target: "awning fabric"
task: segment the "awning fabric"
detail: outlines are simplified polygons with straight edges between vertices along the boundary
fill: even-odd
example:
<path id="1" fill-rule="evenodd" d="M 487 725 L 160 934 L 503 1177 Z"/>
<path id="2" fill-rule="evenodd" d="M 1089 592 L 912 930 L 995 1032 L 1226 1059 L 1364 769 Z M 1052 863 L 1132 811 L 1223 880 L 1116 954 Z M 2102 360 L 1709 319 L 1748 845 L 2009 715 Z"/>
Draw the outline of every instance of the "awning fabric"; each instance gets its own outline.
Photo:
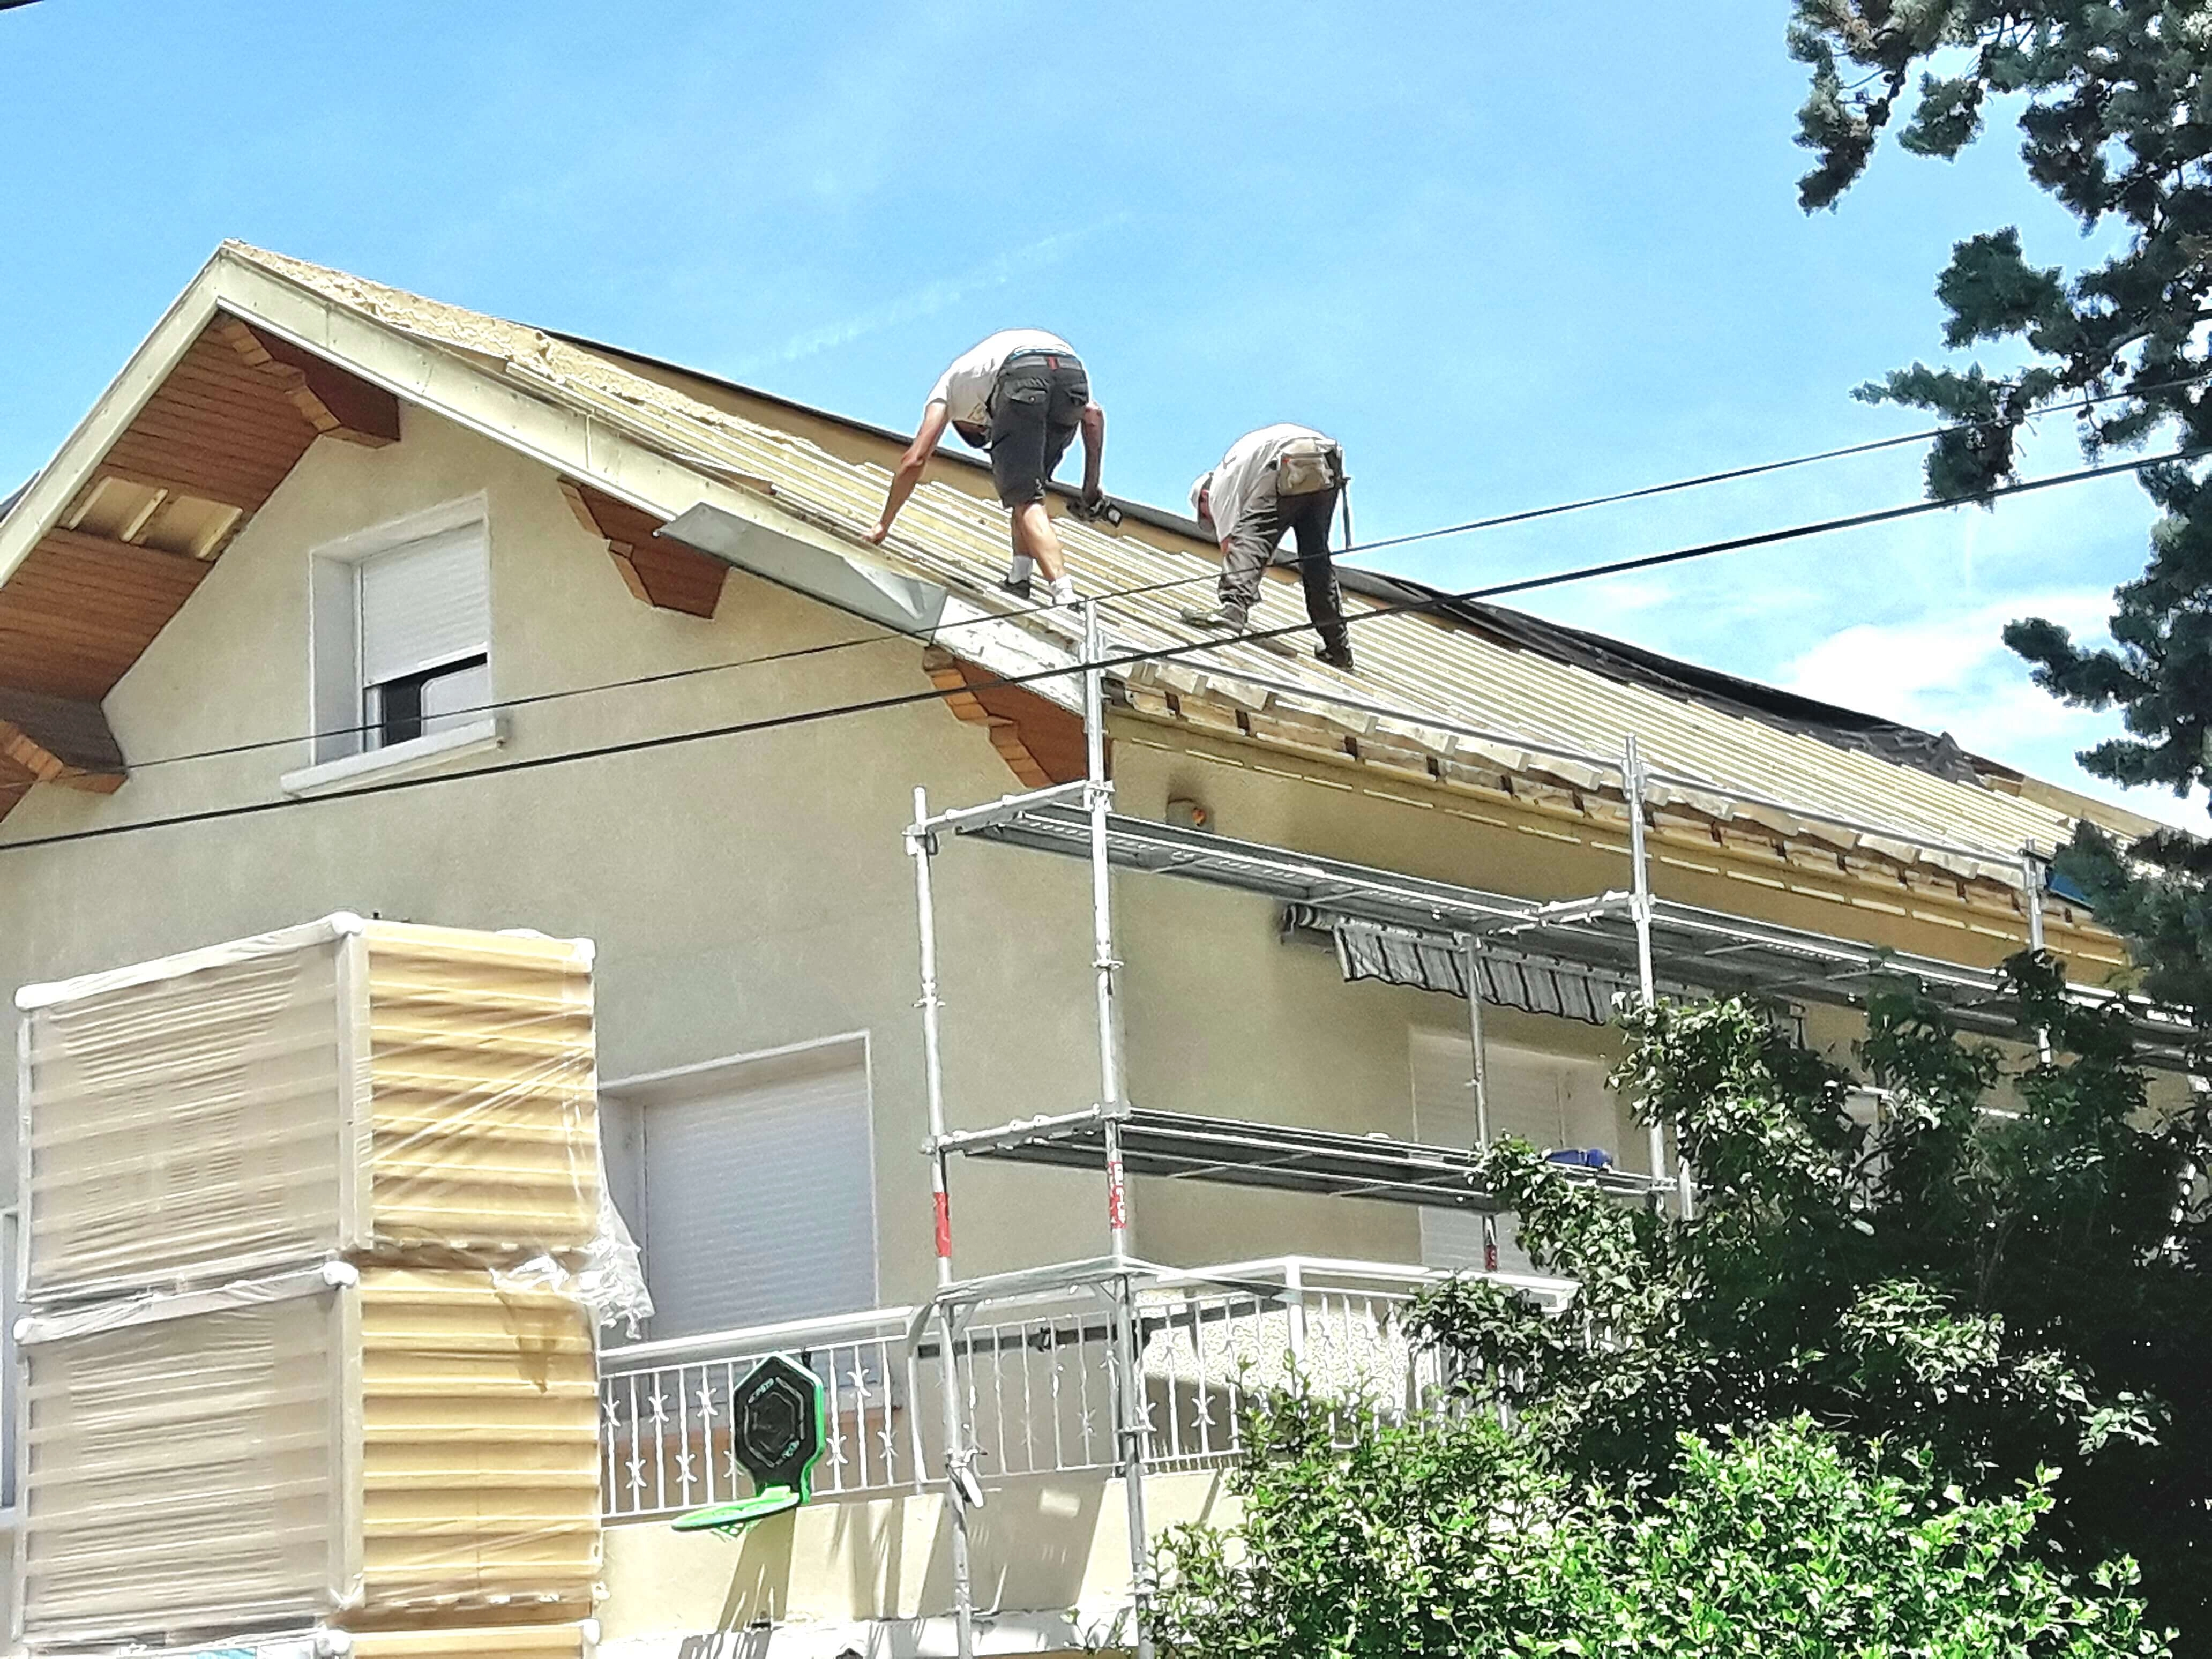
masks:
<path id="1" fill-rule="evenodd" d="M 1467 997 L 1467 956 L 1453 938 L 1328 914 L 1313 906 L 1294 903 L 1284 906 L 1281 926 L 1286 941 L 1302 933 L 1333 945 L 1346 981 L 1369 980 Z M 1612 1023 L 1616 996 L 1635 997 L 1639 987 L 1632 975 L 1489 944 L 1476 954 L 1483 1003 L 1603 1026 Z M 1659 994 L 1671 1000 L 1710 1000 L 1710 992 L 1662 979 L 1655 986 Z"/>

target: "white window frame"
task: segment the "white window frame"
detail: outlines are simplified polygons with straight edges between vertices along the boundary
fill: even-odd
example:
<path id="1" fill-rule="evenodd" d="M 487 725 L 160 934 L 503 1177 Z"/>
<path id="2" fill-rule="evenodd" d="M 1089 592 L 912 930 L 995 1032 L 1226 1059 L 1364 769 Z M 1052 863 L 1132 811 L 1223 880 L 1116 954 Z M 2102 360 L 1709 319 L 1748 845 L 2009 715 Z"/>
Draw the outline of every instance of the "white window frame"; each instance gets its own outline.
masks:
<path id="1" fill-rule="evenodd" d="M 866 1206 L 870 1233 L 867 1309 L 881 1306 L 884 1243 L 878 1179 L 878 1125 L 875 1114 L 877 1091 L 872 1034 L 862 1029 L 617 1079 L 599 1085 L 602 1138 L 606 1137 L 608 1107 L 624 1115 L 639 1138 L 635 1174 L 635 1215 L 623 1211 L 623 1218 L 639 1247 L 650 1287 L 651 1201 L 642 1131 L 646 1115 L 656 1101 L 676 1100 L 714 1091 L 725 1079 L 745 1074 L 755 1079 L 781 1066 L 795 1073 L 818 1067 L 836 1048 L 857 1049 L 867 1103 Z"/>
<path id="2" fill-rule="evenodd" d="M 287 794 L 305 795 L 362 779 L 398 775 L 496 749 L 505 741 L 505 723 L 495 710 L 451 728 L 382 747 L 368 747 L 363 732 L 333 729 L 368 722 L 364 688 L 359 686 L 359 566 L 368 561 L 442 533 L 478 528 L 485 548 L 487 599 L 495 616 L 491 528 L 486 495 L 480 492 L 356 532 L 312 549 L 308 559 L 308 729 L 316 732 L 310 765 L 282 775 L 279 786 Z M 342 702 L 351 712 L 341 719 L 336 705 Z"/>

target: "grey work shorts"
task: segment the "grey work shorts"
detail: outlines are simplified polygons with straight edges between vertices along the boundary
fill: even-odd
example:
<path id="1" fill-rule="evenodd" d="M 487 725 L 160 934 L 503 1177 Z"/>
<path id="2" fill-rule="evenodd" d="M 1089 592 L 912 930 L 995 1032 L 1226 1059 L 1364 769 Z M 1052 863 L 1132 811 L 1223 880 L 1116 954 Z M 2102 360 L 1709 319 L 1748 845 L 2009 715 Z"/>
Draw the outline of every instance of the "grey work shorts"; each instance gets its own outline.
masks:
<path id="1" fill-rule="evenodd" d="M 994 483 L 1002 505 L 1012 508 L 1044 500 L 1045 485 L 1063 459 L 1079 427 L 1082 413 L 1091 400 L 1087 374 L 1080 361 L 1068 353 L 1033 351 L 1016 354 L 1001 367 L 990 396 L 988 444 Z"/>

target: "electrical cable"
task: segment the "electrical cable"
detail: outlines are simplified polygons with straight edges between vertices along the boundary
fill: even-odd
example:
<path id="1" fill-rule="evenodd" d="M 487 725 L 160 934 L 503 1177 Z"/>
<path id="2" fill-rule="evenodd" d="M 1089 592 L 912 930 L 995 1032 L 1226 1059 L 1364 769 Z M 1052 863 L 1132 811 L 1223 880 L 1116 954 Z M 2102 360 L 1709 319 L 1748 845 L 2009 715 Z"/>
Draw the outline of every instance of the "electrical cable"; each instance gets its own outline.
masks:
<path id="1" fill-rule="evenodd" d="M 1334 556 L 1338 558 L 1673 493 L 1929 441 L 1959 427 L 1934 428 L 1774 461 L 1750 465 L 1613 493 L 1514 512 L 1362 544 L 1352 543 Z M 890 632 L 545 692 L 492 701 L 447 711 L 449 717 L 475 716 L 792 660 L 911 637 Z M 133 772 L 375 732 L 380 726 L 364 723 L 131 762 Z M 1219 579 L 1211 570 L 1086 596 L 1101 602 L 1138 598 Z M 1034 616 L 1057 608 L 1049 605 L 1030 605 L 943 624 L 933 637 L 962 629 Z M 2107 393 L 2085 399 L 2077 408 L 2194 384 L 2212 376 L 2209 369 L 2200 374 L 2124 392 Z M 1302 556 L 1283 562 L 1291 568 L 1304 562 Z"/>
<path id="2" fill-rule="evenodd" d="M 953 691 L 932 689 L 565 750 L 454 772 L 403 778 L 310 796 L 283 797 L 0 843 L 0 854 L 76 843 L 149 830 L 258 816 L 274 811 L 389 794 L 776 730 L 942 701 L 949 697 L 1183 656 L 1308 630 L 1303 623 L 1134 652 L 968 684 Z M 2056 475 L 1949 501 L 1925 501 L 1494 585 L 1377 606 L 1347 615 L 1346 623 L 1363 623 L 1390 616 L 1425 612 L 1496 597 L 1881 523 L 1960 507 L 1985 505 L 2013 496 L 2200 457 L 2208 451 L 2185 450 Z"/>
<path id="3" fill-rule="evenodd" d="M 1352 545 L 1346 551 L 1356 553 L 1406 545 L 1461 533 L 1526 522 L 1583 508 L 1618 503 L 1887 449 L 1940 438 L 1949 433 L 1997 425 L 1991 423 L 1958 422 L 1778 461 L 1752 465 L 1559 505 L 1525 510 Z M 2103 403 L 2184 387 L 2212 378 L 2212 368 L 2193 375 L 2123 392 L 2100 394 L 2038 413 L 2086 409 Z"/>

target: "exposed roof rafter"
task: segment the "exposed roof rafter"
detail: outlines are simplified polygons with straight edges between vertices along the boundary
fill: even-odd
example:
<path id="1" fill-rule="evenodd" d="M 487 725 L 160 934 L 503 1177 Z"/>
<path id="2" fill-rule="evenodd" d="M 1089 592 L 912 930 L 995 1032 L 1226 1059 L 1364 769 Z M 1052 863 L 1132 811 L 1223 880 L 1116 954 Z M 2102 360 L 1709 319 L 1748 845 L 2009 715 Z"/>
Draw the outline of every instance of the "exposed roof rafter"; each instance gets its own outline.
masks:
<path id="1" fill-rule="evenodd" d="M 946 707 L 957 719 L 985 727 L 994 747 L 1018 781 L 1034 789 L 1071 781 L 1086 774 L 1085 739 L 1082 723 L 1067 711 L 1021 687 L 994 684 L 995 678 L 938 646 L 924 649 L 923 665 L 938 690 L 947 692 Z"/>
<path id="2" fill-rule="evenodd" d="M 704 618 L 716 614 L 729 567 L 691 548 L 657 535 L 662 521 L 586 483 L 563 477 L 560 487 L 580 528 L 604 540 L 621 576 L 634 597 L 647 605 Z"/>
<path id="3" fill-rule="evenodd" d="M 99 704 L 54 697 L 0 686 L 0 818 L 4 818 L 36 783 L 49 783 L 95 793 L 112 793 L 127 778 L 124 758 Z"/>
<path id="4" fill-rule="evenodd" d="M 216 324 L 214 331 L 231 345 L 244 362 L 259 370 L 281 389 L 317 433 L 369 447 L 380 447 L 398 441 L 401 433 L 398 401 L 392 393 L 358 378 L 339 366 L 272 335 L 264 335 L 236 317 L 226 317 Z"/>

